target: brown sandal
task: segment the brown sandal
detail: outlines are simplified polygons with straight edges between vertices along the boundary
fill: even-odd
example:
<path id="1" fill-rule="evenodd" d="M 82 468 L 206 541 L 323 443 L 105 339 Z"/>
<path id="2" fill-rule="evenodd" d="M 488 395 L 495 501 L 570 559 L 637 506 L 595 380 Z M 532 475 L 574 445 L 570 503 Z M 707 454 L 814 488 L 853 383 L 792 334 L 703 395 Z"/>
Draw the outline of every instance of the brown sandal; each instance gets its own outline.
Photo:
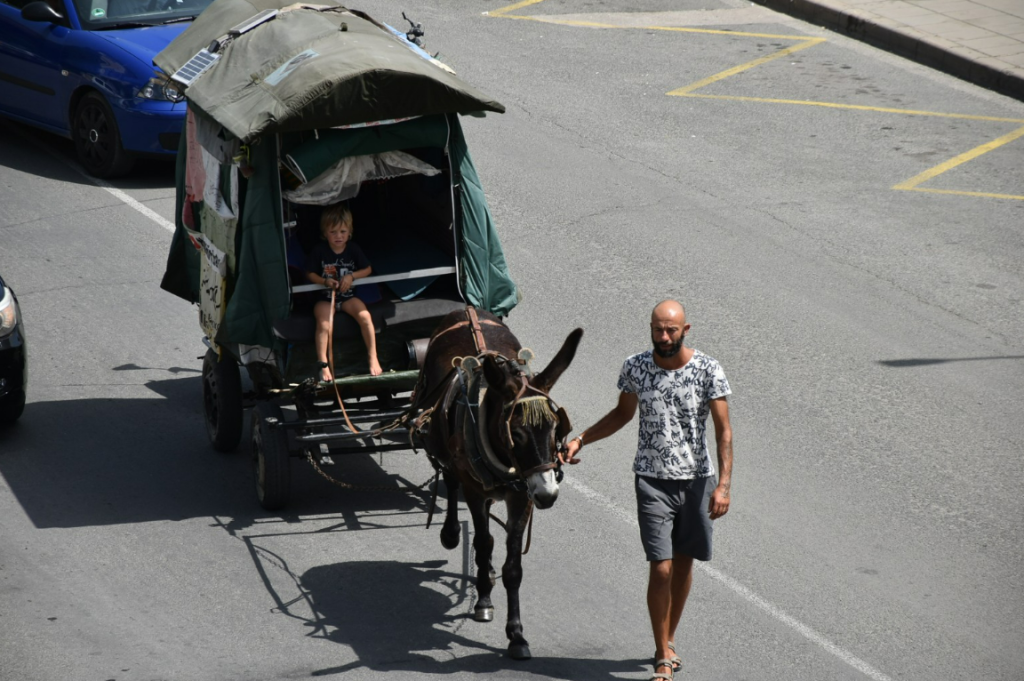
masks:
<path id="1" fill-rule="evenodd" d="M 675 650 L 674 643 L 669 643 L 668 646 L 672 653 L 671 657 L 667 658 L 672 663 L 673 672 L 677 672 L 681 669 L 682 665 L 682 661 L 680 657 L 675 654 Z"/>
<path id="2" fill-rule="evenodd" d="M 650 678 L 650 681 L 658 681 L 662 680 L 669 681 L 673 679 L 675 669 L 671 660 L 669 659 L 661 659 L 655 661 L 654 667 L 655 671 Z M 656 672 L 659 667 L 668 667 L 670 671 L 668 672 L 670 673 Z"/>
<path id="3" fill-rule="evenodd" d="M 669 649 L 672 651 L 672 655 L 670 659 L 672 663 L 673 667 L 673 671 L 676 672 L 680 670 L 682 666 L 682 661 L 680 657 L 676 654 L 674 643 L 670 642 L 668 645 Z"/>

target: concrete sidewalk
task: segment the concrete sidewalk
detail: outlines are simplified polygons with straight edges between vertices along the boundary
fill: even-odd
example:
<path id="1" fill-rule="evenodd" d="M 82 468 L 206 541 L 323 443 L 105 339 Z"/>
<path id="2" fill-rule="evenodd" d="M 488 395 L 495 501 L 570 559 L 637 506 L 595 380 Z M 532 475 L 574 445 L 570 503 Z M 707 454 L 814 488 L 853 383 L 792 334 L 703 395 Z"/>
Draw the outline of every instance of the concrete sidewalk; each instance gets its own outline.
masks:
<path id="1" fill-rule="evenodd" d="M 1024 0 L 754 0 L 759 4 L 852 37 L 976 84 L 1024 101 Z"/>

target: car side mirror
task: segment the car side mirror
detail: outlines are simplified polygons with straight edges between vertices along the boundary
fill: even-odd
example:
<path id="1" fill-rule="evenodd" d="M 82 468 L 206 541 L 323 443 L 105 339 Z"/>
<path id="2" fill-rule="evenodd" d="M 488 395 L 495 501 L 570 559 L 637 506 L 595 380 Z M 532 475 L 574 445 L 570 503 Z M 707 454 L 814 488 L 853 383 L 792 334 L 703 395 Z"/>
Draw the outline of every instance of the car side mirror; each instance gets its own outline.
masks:
<path id="1" fill-rule="evenodd" d="M 53 23 L 59 23 L 63 21 L 64 17 L 59 13 L 48 3 L 41 0 L 36 0 L 23 7 L 21 11 L 21 16 L 26 20 L 31 21 Z"/>

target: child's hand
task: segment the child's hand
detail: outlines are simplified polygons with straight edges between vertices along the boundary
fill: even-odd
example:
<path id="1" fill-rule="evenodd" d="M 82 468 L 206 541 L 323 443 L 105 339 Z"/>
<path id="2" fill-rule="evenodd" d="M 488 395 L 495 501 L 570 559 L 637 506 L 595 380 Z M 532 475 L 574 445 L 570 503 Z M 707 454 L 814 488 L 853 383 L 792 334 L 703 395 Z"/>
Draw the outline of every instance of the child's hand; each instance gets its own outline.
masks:
<path id="1" fill-rule="evenodd" d="M 328 289 L 339 289 L 340 285 L 339 281 L 335 279 L 331 278 L 324 278 L 324 286 Z"/>
<path id="2" fill-rule="evenodd" d="M 354 281 L 353 275 L 349 274 L 345 274 L 342 278 L 339 284 L 339 290 L 343 293 L 347 292 L 352 286 Z"/>

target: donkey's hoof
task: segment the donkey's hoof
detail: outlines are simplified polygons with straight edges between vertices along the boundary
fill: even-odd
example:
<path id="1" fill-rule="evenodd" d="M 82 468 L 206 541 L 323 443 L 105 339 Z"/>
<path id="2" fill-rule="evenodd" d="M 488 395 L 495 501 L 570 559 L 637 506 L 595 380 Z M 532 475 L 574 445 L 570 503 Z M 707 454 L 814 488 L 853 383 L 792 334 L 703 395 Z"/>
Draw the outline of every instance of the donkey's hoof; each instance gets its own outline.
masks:
<path id="1" fill-rule="evenodd" d="M 481 607 L 474 610 L 474 620 L 478 622 L 489 622 L 493 621 L 494 615 L 494 611 L 493 607 Z"/>
<path id="2" fill-rule="evenodd" d="M 508 653 L 511 658 L 517 660 L 526 660 L 531 659 L 532 655 L 529 647 L 526 642 L 518 643 L 513 642 L 509 644 Z"/>
<path id="3" fill-rule="evenodd" d="M 442 528 L 440 535 L 440 540 L 443 547 L 448 550 L 452 550 L 459 546 L 460 540 L 460 533 L 457 529 L 455 532 L 446 532 L 445 528 Z"/>

